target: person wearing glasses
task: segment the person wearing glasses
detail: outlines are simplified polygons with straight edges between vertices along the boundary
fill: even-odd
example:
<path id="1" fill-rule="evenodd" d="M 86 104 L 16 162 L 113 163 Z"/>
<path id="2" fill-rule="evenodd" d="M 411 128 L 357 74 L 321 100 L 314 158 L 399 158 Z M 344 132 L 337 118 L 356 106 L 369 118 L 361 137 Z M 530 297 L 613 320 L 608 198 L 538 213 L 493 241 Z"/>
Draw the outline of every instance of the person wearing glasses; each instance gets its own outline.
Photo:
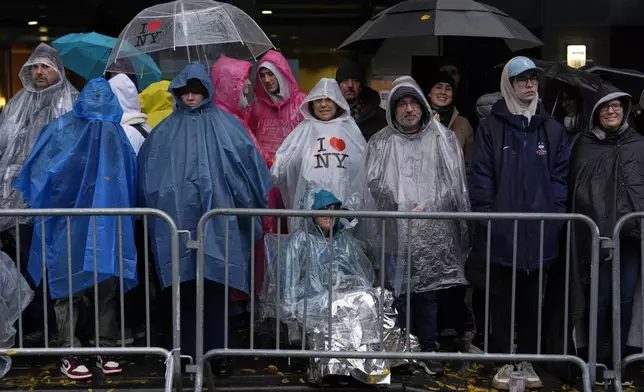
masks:
<path id="1" fill-rule="evenodd" d="M 565 213 L 566 209 L 569 150 L 567 137 L 562 125 L 548 115 L 539 102 L 538 89 L 540 69 L 527 57 L 515 57 L 505 65 L 500 82 L 501 99 L 494 104 L 491 115 L 478 125 L 470 166 L 469 188 L 472 211 L 487 213 L 495 212 L 528 213 Z M 493 220 L 491 228 L 490 259 L 490 286 L 491 336 L 489 353 L 511 353 L 515 343 L 518 353 L 537 353 L 538 310 L 541 305 L 539 290 L 541 283 L 539 269 L 542 261 L 544 277 L 547 273 L 548 265 L 557 259 L 561 222 L 545 221 L 541 249 L 541 226 L 539 221 L 518 220 L 516 233 L 513 221 Z M 474 288 L 485 289 L 486 281 L 485 276 L 487 257 L 487 222 L 481 221 L 475 223 L 472 255 L 468 261 L 468 277 Z M 495 389 L 509 390 L 509 379 L 514 365 L 501 366 L 493 381 Z M 541 380 L 529 363 L 522 363 L 516 368 L 528 374 L 526 386 L 531 389 L 542 387 Z M 516 335 L 511 335 L 512 285 L 513 274 L 516 274 Z M 511 336 L 517 336 L 517 342 L 511 341 Z M 539 256 L 543 248 L 543 259 Z"/>
<path id="2" fill-rule="evenodd" d="M 570 171 L 570 181 L 572 189 L 573 212 L 587 215 L 597 224 L 601 236 L 612 237 L 616 221 L 630 212 L 644 211 L 644 160 L 641 155 L 644 150 L 644 138 L 627 121 L 631 108 L 631 97 L 610 85 L 604 85 L 597 94 L 598 98 L 591 113 L 589 131 L 581 135 L 573 147 Z M 620 268 L 621 338 L 624 345 L 631 324 L 633 303 L 640 270 L 640 241 L 641 231 L 639 221 L 633 220 L 622 228 L 620 239 Z M 611 366 L 611 351 L 604 343 L 612 341 L 611 312 L 612 304 L 611 299 L 612 263 L 609 252 L 600 253 L 597 344 L 597 361 Z M 576 240 L 576 245 L 584 261 L 589 261 L 590 239 L 586 230 L 579 230 Z M 584 271 L 587 277 L 590 273 L 590 267 L 588 262 Z M 621 352 L 625 357 L 628 353 L 623 347 Z"/>

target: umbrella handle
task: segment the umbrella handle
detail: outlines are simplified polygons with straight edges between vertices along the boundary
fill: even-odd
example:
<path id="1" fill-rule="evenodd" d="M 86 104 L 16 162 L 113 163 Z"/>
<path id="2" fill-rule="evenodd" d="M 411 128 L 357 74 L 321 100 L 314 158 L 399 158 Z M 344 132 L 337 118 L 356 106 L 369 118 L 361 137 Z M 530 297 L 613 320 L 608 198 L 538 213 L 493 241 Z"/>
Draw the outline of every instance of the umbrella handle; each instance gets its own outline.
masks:
<path id="1" fill-rule="evenodd" d="M 560 90 L 557 95 L 557 97 L 554 104 L 553 109 L 552 107 L 551 117 L 553 117 L 557 106 L 559 97 L 561 93 Z"/>

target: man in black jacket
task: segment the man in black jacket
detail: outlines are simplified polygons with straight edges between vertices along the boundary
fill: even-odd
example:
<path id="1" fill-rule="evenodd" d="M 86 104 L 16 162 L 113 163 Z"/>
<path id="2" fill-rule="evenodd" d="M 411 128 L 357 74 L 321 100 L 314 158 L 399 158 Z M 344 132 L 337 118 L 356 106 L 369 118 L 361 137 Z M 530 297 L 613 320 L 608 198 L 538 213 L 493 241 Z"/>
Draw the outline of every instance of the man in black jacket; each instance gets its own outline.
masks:
<path id="1" fill-rule="evenodd" d="M 356 122 L 366 140 L 369 141 L 370 137 L 388 125 L 385 116 L 385 110 L 380 107 L 380 95 L 364 83 L 364 74 L 359 66 L 353 62 L 347 62 L 338 69 L 336 73 L 336 80 L 344 97 L 349 104 L 351 109 L 351 115 Z"/>

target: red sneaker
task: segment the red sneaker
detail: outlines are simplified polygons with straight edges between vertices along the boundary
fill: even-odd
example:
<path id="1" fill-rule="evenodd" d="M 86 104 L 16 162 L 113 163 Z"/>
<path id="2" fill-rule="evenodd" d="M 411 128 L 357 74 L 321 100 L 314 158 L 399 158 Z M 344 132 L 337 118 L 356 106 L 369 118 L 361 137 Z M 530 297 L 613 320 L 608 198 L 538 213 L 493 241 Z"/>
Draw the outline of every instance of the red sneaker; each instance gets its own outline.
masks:
<path id="1" fill-rule="evenodd" d="M 79 358 L 75 357 L 65 357 L 61 359 L 61 366 L 60 370 L 64 375 L 73 380 L 83 380 L 90 379 L 92 375 L 91 371 L 85 366 Z"/>
<path id="2" fill-rule="evenodd" d="M 122 372 L 122 368 L 119 363 L 106 357 L 99 356 L 97 358 L 96 366 L 106 375 L 118 374 Z"/>

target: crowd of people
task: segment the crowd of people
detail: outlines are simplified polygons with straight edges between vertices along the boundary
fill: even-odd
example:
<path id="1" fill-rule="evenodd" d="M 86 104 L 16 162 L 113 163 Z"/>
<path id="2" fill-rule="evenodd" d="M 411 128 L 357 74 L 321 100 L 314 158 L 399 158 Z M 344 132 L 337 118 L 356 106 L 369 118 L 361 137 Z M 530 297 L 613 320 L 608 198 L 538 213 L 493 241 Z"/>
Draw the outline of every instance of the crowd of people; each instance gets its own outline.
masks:
<path id="1" fill-rule="evenodd" d="M 382 108 L 378 93 L 367 86 L 364 70 L 352 62 L 340 66 L 334 79 L 322 78 L 308 95 L 302 92 L 283 54 L 269 50 L 258 63 L 255 80 L 251 83 L 251 63 L 222 56 L 209 71 L 203 64 L 190 63 L 171 81 L 156 82 L 138 94 L 135 77 L 121 74 L 90 80 L 79 94 L 65 78 L 64 64 L 54 49 L 41 43 L 19 73 L 24 86 L 0 114 L 0 171 L 2 182 L 1 208 L 154 208 L 169 214 L 179 230 L 188 230 L 195 239 L 199 219 L 213 208 L 267 208 L 426 212 L 482 212 L 580 213 L 591 217 L 603 236 L 610 237 L 619 217 L 644 209 L 644 138 L 630 125 L 631 97 L 608 84 L 600 87 L 591 113 L 580 113 L 581 103 L 568 91 L 562 102 L 567 116 L 560 122 L 545 111 L 538 92 L 541 70 L 527 57 L 514 57 L 504 66 L 498 93 L 482 97 L 476 110 L 481 116 L 476 132 L 454 105 L 459 80 L 449 69 L 437 69 L 422 87 L 409 75 L 396 79 Z M 287 327 L 291 344 L 300 347 L 304 333 L 313 349 L 336 349 L 325 345 L 329 334 L 337 337 L 343 350 L 378 351 L 379 289 L 394 297 L 389 310 L 398 315 L 397 329 L 409 327 L 423 353 L 437 351 L 440 331 L 454 329 L 464 352 L 485 332 L 483 293 L 490 289 L 490 353 L 537 353 L 539 309 L 553 316 L 544 320 L 544 350 L 561 350 L 563 343 L 547 337 L 549 325 L 561 329 L 556 317 L 569 317 L 573 348 L 582 357 L 588 317 L 598 319 L 598 362 L 610 363 L 611 266 L 609 254 L 601 254 L 598 314 L 589 315 L 587 302 L 591 236 L 588 230 L 572 224 L 572 242 L 567 244 L 563 221 L 493 221 L 488 231 L 487 221 L 431 220 L 388 220 L 384 223 L 370 219 L 291 218 L 281 221 L 271 217 L 214 216 L 204 229 L 204 310 L 196 309 L 197 254 L 182 240 L 179 251 L 182 354 L 196 355 L 196 311 L 204 311 L 204 350 L 223 347 L 225 282 L 230 286 L 232 304 L 242 310 L 254 283 L 265 316 L 280 318 Z M 25 329 L 38 335 L 44 322 L 41 280 L 46 279 L 59 348 L 87 344 L 81 336 L 84 299 L 94 299 L 94 283 L 98 281 L 99 345 L 127 345 L 141 332 L 128 317 L 128 333 L 119 329 L 119 277 L 130 298 L 140 287 L 145 242 L 141 218 L 78 217 L 0 218 L 3 253 L 21 261 L 20 267 L 36 298 L 25 311 Z M 627 344 L 640 265 L 639 224 L 625 225 L 621 243 L 621 335 Z M 159 219 L 148 219 L 148 232 L 159 302 L 173 283 L 171 229 Z M 317 364 L 318 374 L 356 375 L 355 367 L 381 381 L 390 371 L 382 360 Z M 514 369 L 526 372 L 529 389 L 543 386 L 531 363 L 503 364 L 494 378 L 494 388 L 506 390 Z M 61 359 L 61 372 L 71 379 L 89 379 L 92 374 L 86 359 L 71 356 Z M 573 253 L 569 315 L 563 316 L 562 266 L 567 252 Z M 95 364 L 105 375 L 122 372 L 118 360 L 99 355 Z M 440 360 L 418 361 L 422 370 L 435 377 L 445 373 Z M 225 378 L 231 371 L 226 357 L 211 360 L 215 375 Z M 329 309 L 338 323 L 347 329 L 325 329 Z M 406 326 L 407 293 L 410 297 L 410 325 Z M 516 326 L 509 324 L 515 304 Z M 385 255 L 384 270 L 380 269 L 380 255 Z M 251 262 L 257 278 L 251 283 Z M 377 287 L 383 274 L 386 287 Z"/>

